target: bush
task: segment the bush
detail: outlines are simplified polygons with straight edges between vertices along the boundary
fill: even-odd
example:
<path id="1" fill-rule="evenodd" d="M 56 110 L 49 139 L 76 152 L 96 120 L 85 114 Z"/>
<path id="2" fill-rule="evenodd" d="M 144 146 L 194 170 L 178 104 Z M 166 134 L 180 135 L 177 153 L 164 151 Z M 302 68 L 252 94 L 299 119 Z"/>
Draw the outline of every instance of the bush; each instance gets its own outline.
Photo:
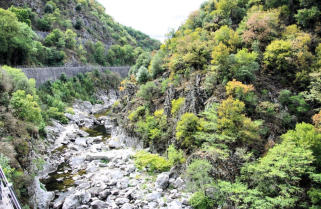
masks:
<path id="1" fill-rule="evenodd" d="M 190 205 L 195 209 L 211 209 L 213 206 L 214 205 L 212 200 L 208 197 L 207 197 L 203 191 L 199 191 L 194 193 L 189 201 Z"/>
<path id="2" fill-rule="evenodd" d="M 193 191 L 198 190 L 205 191 L 206 185 L 210 184 L 213 180 L 210 175 L 210 172 L 212 168 L 212 165 L 207 160 L 199 159 L 194 159 L 188 166 L 185 173 L 187 181 L 187 187 L 189 191 Z"/>
<path id="3" fill-rule="evenodd" d="M 128 118 L 130 121 L 134 121 L 134 122 L 138 120 L 139 118 L 144 116 L 145 115 L 146 107 L 144 106 L 139 106 L 136 110 L 132 111 L 129 115 Z"/>
<path id="4" fill-rule="evenodd" d="M 77 34 L 70 29 L 67 29 L 65 33 L 65 37 L 66 47 L 70 49 L 74 49 L 76 45 L 76 40 Z"/>
<path id="5" fill-rule="evenodd" d="M 171 163 L 172 165 L 176 165 L 185 163 L 186 159 L 185 159 L 183 151 L 181 150 L 178 151 L 178 150 L 174 148 L 176 147 L 174 145 L 170 145 L 167 150 L 168 158 L 168 159 Z"/>
<path id="6" fill-rule="evenodd" d="M 145 151 L 140 151 L 136 153 L 134 157 L 135 159 L 135 165 L 136 165 L 138 169 L 144 169 L 144 168 L 149 172 L 161 172 L 168 171 L 171 167 L 171 163 L 163 157 L 162 157 L 158 155 L 149 153 Z"/>
<path id="7" fill-rule="evenodd" d="M 21 119 L 39 125 L 43 123 L 43 120 L 41 114 L 41 110 L 38 104 L 33 96 L 29 94 L 26 94 L 24 90 L 19 90 L 15 92 L 14 92 L 10 101 L 10 105 L 15 111 L 15 115 L 19 117 Z"/>
<path id="8" fill-rule="evenodd" d="M 181 118 L 178 122 L 176 128 L 176 138 L 177 140 L 181 145 L 183 147 L 186 149 L 192 149 L 196 147 L 194 146 L 199 146 L 201 142 L 197 140 L 194 136 L 194 134 L 198 131 L 202 130 L 201 123 L 200 125 L 200 120 L 197 116 L 192 113 L 186 113 L 181 116 Z"/>
<path id="9" fill-rule="evenodd" d="M 140 83 L 145 83 L 149 80 L 150 76 L 150 75 L 146 67 L 142 66 L 138 69 L 138 71 L 136 75 L 136 80 Z"/>
<path id="10" fill-rule="evenodd" d="M 180 98 L 172 100 L 171 104 L 172 103 L 171 115 L 172 114 L 174 116 L 176 116 L 178 112 L 184 104 L 185 102 L 185 98 L 181 97 Z"/>
<path id="11" fill-rule="evenodd" d="M 155 80 L 159 74 L 160 75 L 164 70 L 164 66 L 163 68 L 164 61 L 163 60 L 165 55 L 163 51 L 160 50 L 155 54 L 151 60 L 150 67 L 151 75 Z"/>
<path id="12" fill-rule="evenodd" d="M 54 46 L 61 49 L 65 47 L 65 35 L 62 31 L 58 29 L 54 29 L 45 39 L 45 45 L 51 47 L 49 46 Z"/>
<path id="13" fill-rule="evenodd" d="M 67 124 L 68 123 L 68 119 L 67 118 L 64 114 L 63 112 L 59 112 L 58 108 L 54 107 L 50 107 L 47 111 L 48 116 L 51 118 L 58 120 L 64 124 Z"/>
<path id="14" fill-rule="evenodd" d="M 42 18 L 37 19 L 37 26 L 40 30 L 45 31 L 50 31 L 52 28 L 52 21 L 46 16 L 45 16 Z"/>
<path id="15" fill-rule="evenodd" d="M 306 102 L 303 95 L 301 94 L 297 94 L 299 95 L 292 94 L 292 92 L 288 90 L 282 90 L 279 95 L 279 100 L 282 105 L 288 108 L 290 113 L 300 117 L 303 117 L 307 111 L 308 112 L 310 109 L 310 108 L 308 104 Z"/>
<path id="16" fill-rule="evenodd" d="M 12 178 L 15 171 L 15 169 L 10 167 L 9 163 L 9 159 L 1 153 L 0 154 L 0 165 L 4 172 L 9 182 L 12 182 Z"/>
<path id="17" fill-rule="evenodd" d="M 137 92 L 137 96 L 147 101 L 151 101 L 153 99 L 151 98 L 157 97 L 160 91 L 159 89 L 154 82 L 148 82 L 145 84 L 141 85 L 139 91 Z"/>

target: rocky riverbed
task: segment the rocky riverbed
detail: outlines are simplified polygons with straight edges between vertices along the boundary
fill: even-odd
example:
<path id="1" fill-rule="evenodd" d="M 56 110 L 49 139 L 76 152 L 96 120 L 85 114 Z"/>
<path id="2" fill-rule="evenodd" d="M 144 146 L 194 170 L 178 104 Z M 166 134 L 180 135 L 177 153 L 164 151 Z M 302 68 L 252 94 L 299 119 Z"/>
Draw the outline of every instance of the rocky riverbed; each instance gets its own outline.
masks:
<path id="1" fill-rule="evenodd" d="M 138 139 L 127 136 L 121 127 L 117 126 L 116 121 L 112 118 L 103 114 L 97 114 L 106 112 L 117 99 L 115 92 L 110 91 L 108 95 L 104 94 L 100 94 L 100 99 L 104 102 L 101 104 L 93 105 L 89 102 L 76 101 L 73 106 L 74 114 L 66 114 L 70 121 L 66 126 L 54 121 L 52 126 L 47 127 L 48 136 L 47 140 L 51 143 L 48 149 L 48 156 L 43 171 L 36 177 L 35 184 L 35 200 L 38 208 L 43 209 L 51 208 L 60 209 L 102 209 L 107 208 L 113 209 L 120 208 L 124 209 L 153 208 L 163 208 L 180 209 L 189 208 L 188 203 L 189 194 L 183 193 L 184 185 L 184 180 L 173 172 L 167 172 L 152 176 L 143 171 L 136 169 L 133 158 L 136 151 L 142 149 L 142 144 Z"/>

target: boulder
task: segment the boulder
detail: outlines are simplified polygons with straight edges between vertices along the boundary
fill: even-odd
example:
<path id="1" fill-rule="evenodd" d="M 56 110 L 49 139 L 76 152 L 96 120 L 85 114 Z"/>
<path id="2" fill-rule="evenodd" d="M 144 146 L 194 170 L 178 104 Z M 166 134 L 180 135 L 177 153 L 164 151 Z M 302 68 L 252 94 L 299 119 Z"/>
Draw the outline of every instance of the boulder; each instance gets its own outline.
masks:
<path id="1" fill-rule="evenodd" d="M 106 209 L 108 208 L 108 204 L 100 200 L 94 200 L 91 204 L 92 209 Z"/>
<path id="2" fill-rule="evenodd" d="M 162 173 L 158 175 L 155 183 L 155 187 L 163 189 L 166 189 L 168 187 L 169 183 L 169 173 L 167 172 L 163 173 Z"/>

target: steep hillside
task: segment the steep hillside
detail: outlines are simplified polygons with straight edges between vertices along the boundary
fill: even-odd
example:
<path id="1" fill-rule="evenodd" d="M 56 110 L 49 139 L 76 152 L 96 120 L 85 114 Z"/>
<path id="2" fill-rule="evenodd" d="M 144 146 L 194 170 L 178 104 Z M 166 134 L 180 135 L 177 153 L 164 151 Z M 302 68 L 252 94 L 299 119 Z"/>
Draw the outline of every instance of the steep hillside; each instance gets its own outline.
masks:
<path id="1" fill-rule="evenodd" d="M 73 65 L 89 63 L 96 63 L 102 65 L 131 65 L 143 50 L 151 51 L 159 48 L 160 42 L 152 39 L 146 35 L 129 27 L 121 25 L 114 21 L 110 16 L 105 13 L 104 7 L 95 1 L 83 0 L 62 0 L 44 1 L 40 0 L 32 1 L 13 0 L 9 1 L 1 2 L 1 7 L 10 11 L 1 11 L 1 24 L 7 28 L 3 30 L 14 34 L 2 34 L 1 40 L 4 46 L 1 50 L 1 64 L 18 65 L 63 65 L 61 64 Z M 9 45 L 15 49 L 11 50 L 4 47 Z M 31 31 L 27 26 L 28 24 L 32 29 Z M 13 12 L 16 15 L 17 19 L 13 16 Z"/>
<path id="2" fill-rule="evenodd" d="M 275 1 L 245 0 L 209 0 L 203 4 L 199 10 L 192 13 L 188 19 L 165 43 L 157 53 L 146 53 L 140 56 L 132 68 L 130 77 L 122 83 L 120 90 L 123 96 L 120 102 L 119 113 L 119 120 L 132 134 L 142 138 L 146 147 L 150 147 L 152 151 L 167 154 L 169 145 L 174 145 L 177 150 L 181 149 L 187 159 L 186 164 L 178 159 L 175 166 L 187 179 L 190 191 L 195 192 L 190 202 L 194 208 L 319 208 L 321 204 L 320 176 L 321 166 L 321 135 L 320 131 L 321 85 L 320 75 L 321 51 L 320 37 L 321 33 L 321 13 L 320 2 L 316 0 Z"/>

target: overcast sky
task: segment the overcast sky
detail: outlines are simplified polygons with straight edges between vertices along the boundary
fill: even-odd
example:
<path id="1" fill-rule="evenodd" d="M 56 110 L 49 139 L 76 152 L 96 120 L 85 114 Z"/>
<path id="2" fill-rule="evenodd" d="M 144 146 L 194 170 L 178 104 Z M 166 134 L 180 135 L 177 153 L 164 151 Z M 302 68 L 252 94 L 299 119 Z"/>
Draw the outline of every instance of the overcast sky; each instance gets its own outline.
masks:
<path id="1" fill-rule="evenodd" d="M 171 28 L 177 29 L 184 21 L 188 17 L 190 13 L 198 9 L 205 0 L 98 0 L 106 9 L 107 14 L 111 15 L 116 21 L 126 26 L 130 26 L 147 34 L 154 38 L 162 41 L 165 39 L 165 35 L 169 32 Z"/>

